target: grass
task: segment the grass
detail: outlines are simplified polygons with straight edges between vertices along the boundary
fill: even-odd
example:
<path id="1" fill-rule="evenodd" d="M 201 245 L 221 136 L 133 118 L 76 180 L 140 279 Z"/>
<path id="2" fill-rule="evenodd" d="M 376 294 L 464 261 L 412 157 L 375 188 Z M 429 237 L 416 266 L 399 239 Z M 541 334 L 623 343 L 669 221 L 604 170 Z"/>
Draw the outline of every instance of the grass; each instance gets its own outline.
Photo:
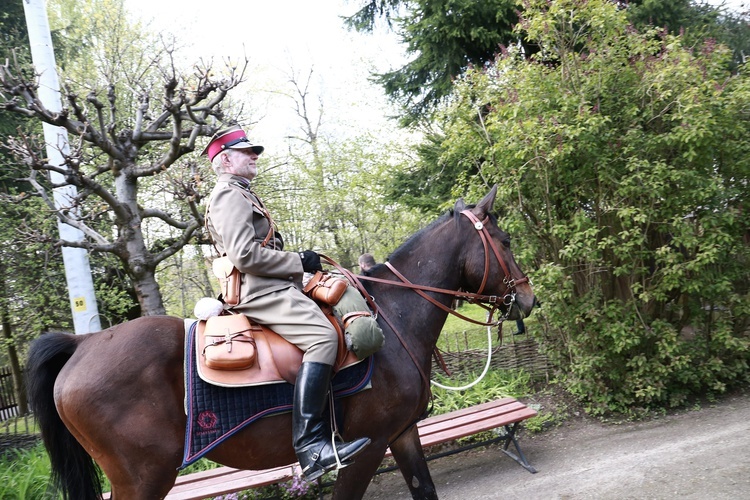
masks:
<path id="1" fill-rule="evenodd" d="M 50 466 L 49 459 L 41 443 L 28 449 L 11 450 L 0 459 L 0 500 L 54 499 L 61 497 L 53 495 L 48 491 L 48 487 L 50 472 Z"/>
<path id="2" fill-rule="evenodd" d="M 440 414 L 505 397 L 525 398 L 534 393 L 533 383 L 530 375 L 522 370 L 490 369 L 482 380 L 469 389 L 461 391 L 452 391 L 433 386 L 434 404 L 433 414 Z M 469 350 L 487 351 L 487 327 L 476 325 L 449 314 L 437 344 L 438 348 L 445 352 L 459 352 Z M 481 372 L 455 372 L 449 378 L 439 371 L 435 370 L 432 375 L 434 380 L 444 385 L 457 387 L 473 382 Z M 524 428 L 530 432 L 540 432 L 557 423 L 561 416 L 538 409 L 538 415 L 524 422 Z M 491 331 L 493 347 L 517 342 L 512 334 L 516 331 L 515 321 L 510 320 L 503 323 L 503 333 L 502 340 L 498 339 L 496 326 Z M 465 304 L 456 311 L 475 320 L 486 321 L 486 310 L 476 305 Z M 532 316 L 524 321 L 527 329 L 533 332 L 537 325 L 537 319 Z M 482 434 L 465 439 L 470 440 L 480 440 L 488 437 Z"/>
<path id="3" fill-rule="evenodd" d="M 178 475 L 179 476 L 187 475 L 193 473 L 209 470 L 221 467 L 221 465 L 208 459 L 202 458 L 179 472 Z"/>
<path id="4" fill-rule="evenodd" d="M 33 435 L 39 433 L 39 429 L 35 419 L 29 415 L 26 416 L 14 417 L 8 419 L 0 423 L 0 434 L 25 435 Z"/>
<path id="5" fill-rule="evenodd" d="M 471 349 L 487 349 L 487 327 L 468 322 L 454 315 L 449 314 L 437 343 L 439 349 L 446 352 L 456 352 Z M 472 304 L 464 304 L 455 311 L 467 317 L 482 322 L 486 321 L 487 311 L 479 306 Z M 516 330 L 516 323 L 512 320 L 503 321 L 502 344 L 508 344 L 513 342 L 513 334 Z M 533 331 L 537 323 L 536 317 L 532 316 L 524 321 L 527 328 Z M 497 333 L 497 327 L 492 327 L 492 333 L 493 343 L 498 344 Z M 493 318 L 496 322 L 497 314 Z"/>
<path id="6" fill-rule="evenodd" d="M 471 388 L 460 391 L 447 390 L 439 387 L 433 387 L 432 391 L 435 399 L 434 414 L 441 414 L 506 397 L 522 398 L 531 392 L 531 380 L 529 375 L 522 371 L 496 370 L 489 370 L 483 379 Z M 473 381 L 480 375 L 475 373 L 461 374 L 448 378 L 441 374 L 434 373 L 433 377 L 437 382 L 459 386 Z"/>

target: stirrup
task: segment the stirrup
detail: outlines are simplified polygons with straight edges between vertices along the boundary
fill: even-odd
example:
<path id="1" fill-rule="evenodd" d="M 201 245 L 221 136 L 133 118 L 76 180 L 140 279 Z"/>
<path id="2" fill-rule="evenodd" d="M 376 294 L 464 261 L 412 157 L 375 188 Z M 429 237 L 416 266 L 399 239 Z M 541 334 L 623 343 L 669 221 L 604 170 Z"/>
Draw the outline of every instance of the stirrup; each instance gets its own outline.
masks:
<path id="1" fill-rule="evenodd" d="M 333 453 L 336 460 L 336 465 L 335 469 L 329 469 L 332 470 L 338 470 L 346 467 L 352 464 L 354 460 L 347 460 L 344 462 L 341 461 L 339 455 L 338 450 L 336 446 L 336 439 L 337 435 L 343 442 L 343 440 L 337 432 L 333 432 L 331 435 L 331 445 L 333 449 Z"/>
<path id="2" fill-rule="evenodd" d="M 318 456 L 315 454 L 315 460 L 310 464 L 300 471 L 306 481 L 310 482 L 314 481 L 325 474 L 332 471 L 341 469 L 353 464 L 354 460 L 347 460 L 343 462 L 338 461 L 326 467 L 317 461 Z"/>
<path id="3" fill-rule="evenodd" d="M 336 439 L 337 433 L 332 433 L 330 443 L 333 450 L 333 455 L 336 461 L 326 466 L 319 462 L 321 454 L 325 447 L 325 446 L 311 456 L 311 463 L 301 470 L 302 474 L 307 481 L 312 481 L 325 474 L 334 470 L 338 470 L 349 466 L 354 463 L 353 459 L 349 459 L 341 461 L 338 450 L 336 446 Z M 312 471 L 312 473 L 308 475 L 308 471 Z"/>

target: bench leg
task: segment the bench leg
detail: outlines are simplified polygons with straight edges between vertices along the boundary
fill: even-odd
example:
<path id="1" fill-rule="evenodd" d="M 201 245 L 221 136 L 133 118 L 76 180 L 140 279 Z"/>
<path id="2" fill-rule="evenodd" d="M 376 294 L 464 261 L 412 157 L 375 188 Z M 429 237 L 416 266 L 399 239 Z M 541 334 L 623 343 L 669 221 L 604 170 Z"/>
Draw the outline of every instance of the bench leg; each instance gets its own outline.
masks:
<path id="1" fill-rule="evenodd" d="M 516 431 L 519 423 L 517 422 L 511 425 L 505 425 L 506 436 L 502 439 L 505 440 L 502 451 L 507 455 L 514 460 L 531 473 L 537 473 L 537 470 L 529 464 L 526 458 L 522 452 L 519 444 L 515 436 Z M 508 450 L 509 446 L 512 441 L 518 455 L 514 454 L 513 452 Z"/>

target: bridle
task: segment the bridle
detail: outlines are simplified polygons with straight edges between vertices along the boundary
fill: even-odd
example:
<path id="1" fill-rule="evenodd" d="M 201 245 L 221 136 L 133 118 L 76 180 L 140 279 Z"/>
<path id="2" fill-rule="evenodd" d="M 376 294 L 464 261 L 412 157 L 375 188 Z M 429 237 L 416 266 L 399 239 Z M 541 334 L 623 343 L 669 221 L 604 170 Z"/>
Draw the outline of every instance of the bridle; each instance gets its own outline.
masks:
<path id="1" fill-rule="evenodd" d="M 515 301 L 516 291 L 516 285 L 528 282 L 528 277 L 524 276 L 518 279 L 513 278 L 507 266 L 501 257 L 498 247 L 490 235 L 487 226 L 490 219 L 489 214 L 481 222 L 471 210 L 465 210 L 460 213 L 471 221 L 483 244 L 485 257 L 483 278 L 479 289 L 474 293 L 432 287 L 413 283 L 400 273 L 389 261 L 384 264 L 400 281 L 396 281 L 368 276 L 356 276 L 356 279 L 382 283 L 412 289 L 423 298 L 443 310 L 466 321 L 484 326 L 493 326 L 497 325 L 507 318 Z M 480 306 L 488 311 L 488 320 L 484 322 L 475 320 L 467 317 L 446 306 L 424 292 L 433 292 L 452 296 Z M 506 290 L 502 296 L 482 294 L 489 278 L 490 270 L 490 250 L 504 273 L 503 282 Z M 502 305 L 507 308 L 504 315 L 496 321 L 492 321 L 495 312 Z"/>
<path id="2" fill-rule="evenodd" d="M 443 310 L 466 321 L 476 324 L 489 327 L 501 324 L 508 316 L 515 301 L 516 291 L 516 285 L 528 282 L 528 277 L 524 276 L 518 279 L 512 277 L 508 267 L 502 259 L 498 248 L 488 231 L 487 224 L 491 221 L 488 214 L 481 222 L 471 210 L 463 210 L 460 214 L 467 217 L 477 232 L 483 244 L 485 257 L 483 278 L 479 289 L 474 293 L 439 288 L 415 284 L 411 282 L 388 262 L 384 263 L 400 281 L 391 280 L 361 275 L 355 275 L 350 271 L 343 268 L 325 255 L 320 257 L 338 269 L 362 294 L 366 299 L 374 314 L 380 316 L 390 327 L 413 361 L 428 389 L 430 381 L 403 337 L 383 311 L 379 311 L 375 302 L 362 285 L 360 280 L 382 283 L 394 286 L 409 288 L 428 301 Z M 449 295 L 480 306 L 488 311 L 487 322 L 481 322 L 465 316 L 446 306 L 424 292 L 430 292 Z M 490 268 L 490 250 L 504 273 L 503 282 L 505 289 L 503 296 L 482 294 L 489 278 Z M 496 321 L 492 320 L 494 313 L 503 304 L 507 309 L 504 315 Z"/>

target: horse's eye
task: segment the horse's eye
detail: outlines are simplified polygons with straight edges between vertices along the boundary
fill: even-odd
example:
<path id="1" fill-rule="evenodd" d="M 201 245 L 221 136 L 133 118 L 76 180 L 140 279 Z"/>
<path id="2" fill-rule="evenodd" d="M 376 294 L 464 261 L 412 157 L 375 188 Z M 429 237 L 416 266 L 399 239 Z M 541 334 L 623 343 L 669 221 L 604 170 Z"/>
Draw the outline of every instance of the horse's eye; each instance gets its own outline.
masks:
<path id="1" fill-rule="evenodd" d="M 511 241 L 510 238 L 507 238 L 502 240 L 503 245 L 507 248 L 510 249 L 511 245 Z"/>

